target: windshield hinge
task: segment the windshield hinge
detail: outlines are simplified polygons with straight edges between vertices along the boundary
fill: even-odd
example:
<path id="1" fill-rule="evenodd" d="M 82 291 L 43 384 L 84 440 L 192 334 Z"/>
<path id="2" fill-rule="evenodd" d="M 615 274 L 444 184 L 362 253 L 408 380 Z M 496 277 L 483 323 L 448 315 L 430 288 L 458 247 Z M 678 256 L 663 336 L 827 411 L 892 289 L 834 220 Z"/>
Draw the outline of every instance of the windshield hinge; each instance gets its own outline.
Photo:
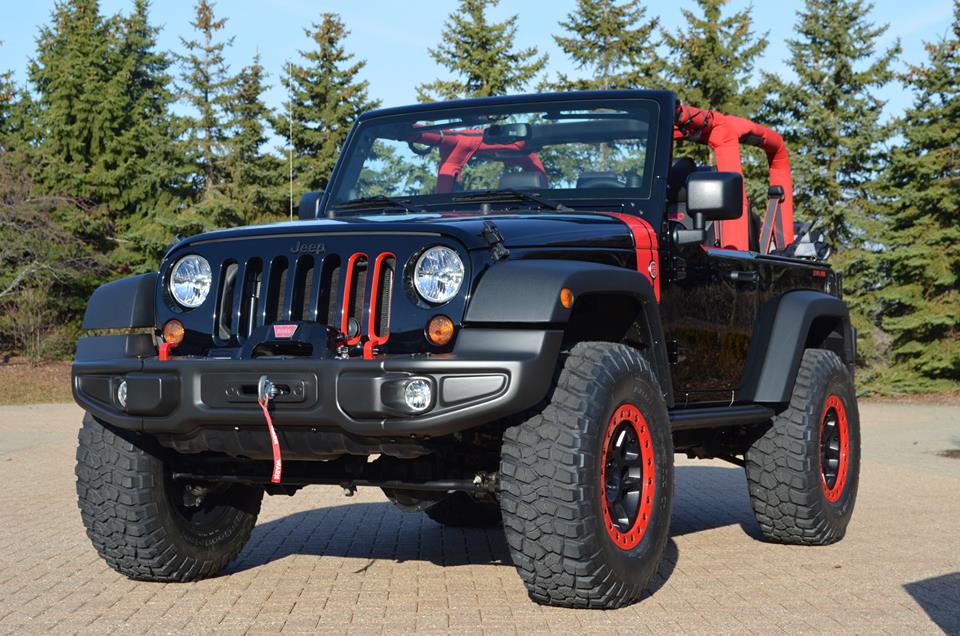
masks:
<path id="1" fill-rule="evenodd" d="M 503 238 L 499 231 L 493 222 L 489 221 L 484 221 L 481 236 L 486 242 L 490 248 L 490 253 L 493 260 L 498 261 L 507 258 L 510 252 L 503 244 Z"/>

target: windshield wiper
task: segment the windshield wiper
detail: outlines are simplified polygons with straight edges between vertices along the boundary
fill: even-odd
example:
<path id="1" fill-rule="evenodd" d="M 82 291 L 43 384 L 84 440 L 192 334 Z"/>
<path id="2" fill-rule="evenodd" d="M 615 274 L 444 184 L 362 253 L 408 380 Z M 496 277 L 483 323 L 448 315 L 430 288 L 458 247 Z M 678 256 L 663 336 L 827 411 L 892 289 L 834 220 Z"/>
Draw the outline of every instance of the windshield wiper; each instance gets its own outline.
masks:
<path id="1" fill-rule="evenodd" d="M 358 198 L 339 203 L 333 205 L 333 210 L 357 210 L 381 208 L 387 206 L 409 213 L 426 212 L 424 208 L 411 204 L 408 200 L 382 195 Z"/>
<path id="2" fill-rule="evenodd" d="M 525 201 L 535 203 L 544 208 L 559 211 L 574 211 L 574 209 L 562 203 L 531 193 L 523 191 L 510 189 L 498 189 L 496 190 L 485 190 L 467 193 L 454 197 L 453 201 L 499 201 L 504 199 Z"/>

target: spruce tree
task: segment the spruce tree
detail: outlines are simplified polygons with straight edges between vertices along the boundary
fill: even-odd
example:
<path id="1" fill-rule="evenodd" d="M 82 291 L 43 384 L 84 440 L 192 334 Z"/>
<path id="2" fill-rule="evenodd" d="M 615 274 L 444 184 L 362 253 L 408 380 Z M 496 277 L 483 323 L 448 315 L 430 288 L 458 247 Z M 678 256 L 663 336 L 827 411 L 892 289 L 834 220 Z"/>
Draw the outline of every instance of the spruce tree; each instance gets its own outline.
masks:
<path id="1" fill-rule="evenodd" d="M 354 55 L 346 52 L 343 43 L 348 33 L 340 17 L 332 13 L 323 13 L 319 22 L 304 31 L 314 46 L 310 50 L 300 51 L 302 64 L 288 64 L 280 81 L 288 92 L 288 100 L 272 119 L 273 131 L 288 142 L 293 154 L 294 197 L 306 191 L 324 190 L 343 143 L 356 117 L 364 111 L 378 106 L 379 102 L 368 97 L 368 81 L 356 79 L 366 64 L 364 60 L 354 61 Z"/>
<path id="2" fill-rule="evenodd" d="M 875 92 L 894 78 L 891 66 L 899 52 L 899 43 L 877 55 L 877 41 L 887 29 L 869 22 L 872 5 L 852 0 L 807 0 L 797 19 L 795 30 L 797 37 L 788 41 L 791 56 L 787 63 L 797 79 L 790 82 L 765 73 L 763 84 L 769 96 L 763 108 L 764 120 L 774 124 L 788 144 L 793 170 L 795 203 L 799 213 L 827 230 L 833 240 L 847 245 L 865 216 L 867 187 L 882 167 L 885 152 L 883 144 L 890 136 L 889 128 L 881 123 L 884 103 Z"/>
<path id="3" fill-rule="evenodd" d="M 877 329 L 876 268 L 876 239 L 882 223 L 877 179 L 884 164 L 891 128 L 882 121 L 884 103 L 876 92 L 893 79 L 892 65 L 899 51 L 899 44 L 877 53 L 877 43 L 888 27 L 874 24 L 869 19 L 873 6 L 852 0 L 808 0 L 799 12 L 795 28 L 796 38 L 788 41 L 791 56 L 787 63 L 796 79 L 788 81 L 765 73 L 763 83 L 768 95 L 762 109 L 762 118 L 782 134 L 789 149 L 793 175 L 795 209 L 798 220 L 811 220 L 828 233 L 828 239 L 838 250 L 833 259 L 834 267 L 843 273 L 845 293 L 854 325 L 858 330 L 861 363 L 872 370 L 863 375 L 869 385 L 876 369 L 883 367 L 883 334 Z"/>
<path id="4" fill-rule="evenodd" d="M 270 111 L 263 101 L 266 75 L 258 53 L 250 66 L 243 68 L 239 74 L 234 92 L 227 100 L 230 134 L 226 142 L 227 153 L 224 193 L 235 216 L 235 224 L 243 225 L 280 219 L 285 212 L 284 181 L 281 177 L 282 161 L 265 150 L 268 139 L 267 129 Z"/>
<path id="5" fill-rule="evenodd" d="M 224 50 L 233 43 L 233 38 L 219 39 L 228 19 L 216 17 L 213 4 L 207 0 L 199 0 L 195 8 L 195 17 L 191 24 L 197 34 L 195 39 L 181 38 L 181 43 L 187 53 L 176 55 L 181 67 L 181 98 L 191 106 L 193 113 L 185 119 L 187 152 L 195 163 L 198 200 L 202 201 L 217 196 L 215 192 L 224 179 L 224 158 L 227 133 L 225 112 L 229 97 L 235 90 L 236 79 L 230 75 L 228 66 L 224 58 Z"/>
<path id="6" fill-rule="evenodd" d="M 12 71 L 0 72 L 0 150 L 4 149 L 4 140 L 7 135 L 13 116 L 13 111 L 15 107 L 16 88 L 13 82 L 13 75 Z M 0 48 L 4 42 L 0 40 Z"/>
<path id="7" fill-rule="evenodd" d="M 174 235 L 165 220 L 182 207 L 192 194 L 191 179 L 192 168 L 186 160 L 177 141 L 184 129 L 183 120 L 171 111 L 176 99 L 169 70 L 172 63 L 170 55 L 157 49 L 158 28 L 149 23 L 149 0 L 135 0 L 132 13 L 128 16 L 113 18 L 120 22 L 123 35 L 116 50 L 115 66 L 118 70 L 108 85 L 108 92 L 123 106 L 114 122 L 114 135 L 111 139 L 111 153 L 123 157 L 124 168 L 122 190 L 119 194 L 119 200 L 125 212 L 118 225 L 122 255 L 134 269 L 152 269 Z"/>
<path id="8" fill-rule="evenodd" d="M 755 63 L 767 47 L 767 35 L 757 36 L 754 32 L 749 8 L 728 16 L 723 16 L 723 8 L 728 0 L 696 0 L 702 16 L 686 9 L 682 12 L 687 24 L 673 33 L 663 31 L 663 39 L 669 51 L 666 76 L 670 86 L 684 103 L 701 108 L 718 110 L 725 113 L 750 117 L 760 99 L 758 90 L 749 86 Z"/>
<path id="9" fill-rule="evenodd" d="M 37 161 L 31 159 L 34 134 L 31 116 L 31 102 L 29 94 L 17 87 L 14 82 L 12 70 L 0 73 L 0 176 L 0 201 L 6 202 L 24 191 L 23 184 L 32 182 L 32 176 L 36 169 Z"/>
<path id="10" fill-rule="evenodd" d="M 553 36 L 556 43 L 575 64 L 577 69 L 586 73 L 586 77 L 572 78 L 560 73 L 555 81 L 544 83 L 545 88 L 564 91 L 571 90 L 648 88 L 661 88 L 661 75 L 666 65 L 657 52 L 658 42 L 655 37 L 659 28 L 659 20 L 655 17 L 645 21 L 646 7 L 638 0 L 628 0 L 619 4 L 616 0 L 578 0 L 576 10 L 568 15 L 566 21 L 559 24 L 570 36 Z"/>
<path id="11" fill-rule="evenodd" d="M 455 79 L 440 79 L 417 87 L 418 96 L 421 101 L 500 95 L 523 89 L 547 64 L 547 55 L 540 55 L 536 47 L 515 51 L 517 20 L 515 15 L 500 23 L 489 23 L 486 14 L 487 9 L 498 4 L 499 0 L 461 0 L 457 8 L 446 20 L 442 34 L 443 44 L 429 50 L 431 57 L 441 66 L 447 69 Z"/>
<path id="12" fill-rule="evenodd" d="M 36 124 L 36 153 L 43 158 L 37 173 L 40 194 L 63 195 L 83 201 L 83 207 L 74 208 L 63 221 L 77 236 L 95 242 L 102 251 L 113 249 L 113 238 L 123 238 L 116 261 L 119 267 L 147 268 L 155 266 L 155 259 L 169 240 L 169 233 L 156 228 L 155 217 L 178 207 L 182 185 L 169 108 L 173 100 L 166 71 L 170 60 L 156 49 L 156 29 L 148 24 L 148 0 L 136 0 L 131 15 L 103 18 L 96 0 L 77 0 L 55 4 L 51 25 L 41 28 L 37 55 L 29 67 L 29 78 L 36 98 L 31 108 Z"/>
<path id="13" fill-rule="evenodd" d="M 759 91 L 750 85 L 755 64 L 767 47 L 766 34 L 759 36 L 754 33 L 750 7 L 725 17 L 723 10 L 728 0 L 697 0 L 699 15 L 689 10 L 682 10 L 686 25 L 673 33 L 663 31 L 663 39 L 668 51 L 665 73 L 666 87 L 673 89 L 681 101 L 692 106 L 750 118 L 754 115 L 759 99 Z M 762 208 L 767 188 L 766 158 L 761 151 L 746 146 L 741 149 L 748 194 L 755 207 Z M 709 148 L 699 143 L 687 143 L 680 146 L 679 152 L 703 165 L 716 162 Z"/>
<path id="14" fill-rule="evenodd" d="M 83 199 L 100 202 L 116 194 L 115 178 L 101 159 L 105 154 L 112 112 L 121 106 L 104 100 L 106 87 L 113 72 L 114 57 L 109 49 L 110 27 L 100 13 L 97 0 L 75 0 L 57 3 L 53 11 L 51 25 L 42 28 L 37 39 L 38 52 L 29 68 L 29 76 L 37 101 L 38 128 L 42 137 L 40 151 L 45 160 L 40 172 L 41 186 L 51 191 L 66 192 Z"/>
<path id="15" fill-rule="evenodd" d="M 897 131 L 903 140 L 892 152 L 885 180 L 888 189 L 889 203 L 880 241 L 883 247 L 881 255 L 882 284 L 877 292 L 883 305 L 883 328 L 893 336 L 892 349 L 894 368 L 887 381 L 899 390 L 955 389 L 960 381 L 960 228 L 957 217 L 960 206 L 960 34 L 960 0 L 954 0 L 954 18 L 948 34 L 940 40 L 926 45 L 927 63 L 911 67 L 901 78 L 906 88 L 914 90 L 913 105 L 899 122 Z"/>

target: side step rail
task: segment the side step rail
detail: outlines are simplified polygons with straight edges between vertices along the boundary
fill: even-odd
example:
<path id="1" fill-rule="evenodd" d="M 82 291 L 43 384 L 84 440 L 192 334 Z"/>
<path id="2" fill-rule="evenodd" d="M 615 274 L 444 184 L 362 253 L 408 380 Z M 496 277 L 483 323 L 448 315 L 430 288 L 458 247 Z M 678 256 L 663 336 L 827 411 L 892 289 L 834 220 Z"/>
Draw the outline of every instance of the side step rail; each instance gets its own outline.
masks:
<path id="1" fill-rule="evenodd" d="M 775 411 L 768 407 L 760 405 L 741 405 L 737 406 L 673 409 L 669 411 L 671 430 L 676 431 L 717 428 L 755 424 L 761 423 L 769 420 L 775 416 Z"/>

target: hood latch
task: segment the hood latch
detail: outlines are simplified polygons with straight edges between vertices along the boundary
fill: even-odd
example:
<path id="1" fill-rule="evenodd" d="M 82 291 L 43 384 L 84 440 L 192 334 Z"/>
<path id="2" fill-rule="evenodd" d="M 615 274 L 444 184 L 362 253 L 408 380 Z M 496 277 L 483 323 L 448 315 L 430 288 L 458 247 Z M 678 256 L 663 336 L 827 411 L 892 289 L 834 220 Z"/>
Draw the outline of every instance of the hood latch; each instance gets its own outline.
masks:
<path id="1" fill-rule="evenodd" d="M 492 221 L 484 221 L 481 236 L 489 246 L 491 257 L 495 262 L 507 258 L 510 253 L 503 243 L 503 238 L 498 229 Z"/>

